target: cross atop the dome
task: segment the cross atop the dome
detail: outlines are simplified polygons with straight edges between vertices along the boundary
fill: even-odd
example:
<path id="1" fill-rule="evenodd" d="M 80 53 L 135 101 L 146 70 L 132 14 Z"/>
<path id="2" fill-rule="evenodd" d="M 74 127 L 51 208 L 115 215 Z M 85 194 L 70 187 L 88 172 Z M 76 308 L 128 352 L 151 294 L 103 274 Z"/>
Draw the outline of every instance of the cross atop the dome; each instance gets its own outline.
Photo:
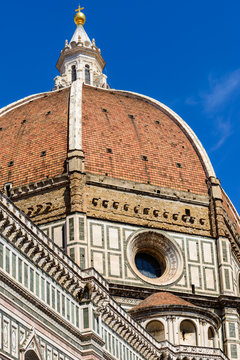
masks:
<path id="1" fill-rule="evenodd" d="M 78 9 L 75 10 L 75 11 L 80 13 L 82 9 L 83 11 L 84 7 L 81 8 L 80 5 L 80 3 Z"/>
<path id="2" fill-rule="evenodd" d="M 79 3 L 79 5 L 78 9 L 75 10 L 76 13 L 74 17 L 74 20 L 77 26 L 81 25 L 82 27 L 85 24 L 86 18 L 84 13 L 80 11 L 84 9 L 84 7 L 81 8 Z"/>

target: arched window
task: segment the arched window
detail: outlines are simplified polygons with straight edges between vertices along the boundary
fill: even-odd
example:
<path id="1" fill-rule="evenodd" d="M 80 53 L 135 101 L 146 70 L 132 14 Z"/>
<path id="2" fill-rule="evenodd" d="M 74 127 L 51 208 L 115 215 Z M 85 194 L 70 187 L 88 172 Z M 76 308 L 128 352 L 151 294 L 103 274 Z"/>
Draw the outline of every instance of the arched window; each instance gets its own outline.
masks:
<path id="1" fill-rule="evenodd" d="M 85 84 L 89 84 L 90 86 L 90 69 L 89 65 L 86 65 L 85 68 Z"/>
<path id="2" fill-rule="evenodd" d="M 72 74 L 72 82 L 76 81 L 77 77 L 76 66 L 74 65 L 73 64 L 71 68 Z"/>
<path id="3" fill-rule="evenodd" d="M 215 332 L 213 328 L 211 327 L 209 327 L 208 330 L 208 346 L 211 347 L 215 347 Z"/>
<path id="4" fill-rule="evenodd" d="M 197 345 L 197 337 L 195 325 L 190 321 L 186 320 L 185 320 L 181 322 L 180 329 L 180 343 L 186 345 Z"/>
<path id="5" fill-rule="evenodd" d="M 155 338 L 158 342 L 163 341 L 165 340 L 165 336 L 164 325 L 159 321 L 154 320 L 154 321 L 149 322 L 146 327 L 146 329 L 151 335 L 151 336 Z"/>
<path id="6" fill-rule="evenodd" d="M 39 358 L 34 350 L 30 350 L 26 351 L 26 352 L 24 356 L 24 360 L 39 360 Z"/>

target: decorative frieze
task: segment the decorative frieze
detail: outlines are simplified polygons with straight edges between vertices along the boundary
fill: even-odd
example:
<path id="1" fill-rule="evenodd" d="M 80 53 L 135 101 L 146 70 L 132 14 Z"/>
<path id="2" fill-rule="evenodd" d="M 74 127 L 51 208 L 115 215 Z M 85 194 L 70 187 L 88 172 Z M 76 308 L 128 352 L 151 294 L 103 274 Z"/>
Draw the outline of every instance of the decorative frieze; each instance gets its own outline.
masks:
<path id="1" fill-rule="evenodd" d="M 176 201 L 176 202 L 164 199 L 144 196 L 131 193 L 125 193 L 99 187 L 87 186 L 87 200 L 86 204 L 88 216 L 114 221 L 118 221 L 132 224 L 183 232 L 190 233 L 197 233 L 203 235 L 211 235 L 211 230 L 209 220 L 209 210 L 207 206 L 201 206 L 194 204 L 184 203 Z"/>

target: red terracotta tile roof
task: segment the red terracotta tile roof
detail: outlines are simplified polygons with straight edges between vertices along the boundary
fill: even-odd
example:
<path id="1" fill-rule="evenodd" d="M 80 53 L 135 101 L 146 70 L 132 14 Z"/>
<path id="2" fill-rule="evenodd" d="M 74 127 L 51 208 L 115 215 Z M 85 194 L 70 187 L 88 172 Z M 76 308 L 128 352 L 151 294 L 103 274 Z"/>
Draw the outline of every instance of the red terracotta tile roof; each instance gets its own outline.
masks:
<path id="1" fill-rule="evenodd" d="M 0 149 L 0 189 L 6 182 L 12 182 L 14 187 L 26 184 L 57 175 L 59 175 L 65 172 L 65 161 L 67 156 L 68 116 L 69 88 L 60 91 L 46 94 L 39 98 L 22 105 L 12 110 L 0 117 Z M 44 150 L 46 155 L 40 156 Z"/>
<path id="2" fill-rule="evenodd" d="M 84 86 L 83 91 L 83 148 L 85 152 L 85 168 L 87 172 L 128 180 L 181 190 L 207 194 L 206 176 L 201 162 L 192 144 L 180 127 L 173 119 L 155 106 L 142 100 L 125 95 Z"/>
<path id="3" fill-rule="evenodd" d="M 176 122 L 162 110 L 143 100 L 115 92 L 83 86 L 83 149 L 85 153 L 85 168 L 87 172 L 144 183 L 149 183 L 157 186 L 203 194 L 207 194 L 206 176 L 200 159 L 191 142 Z M 69 88 L 57 92 L 49 93 L 11 110 L 4 115 L 0 116 L 0 148 L 0 189 L 4 183 L 12 182 L 15 187 L 64 173 L 66 169 L 65 165 L 67 156 L 68 134 Z M 47 152 L 44 156 L 40 156 L 43 150 Z"/>
<path id="4" fill-rule="evenodd" d="M 136 306 L 131 309 L 131 311 L 133 311 L 148 308 L 160 306 L 173 305 L 178 305 L 193 306 L 194 308 L 194 305 L 171 293 L 165 292 L 159 292 L 153 294 L 145 299 Z"/>

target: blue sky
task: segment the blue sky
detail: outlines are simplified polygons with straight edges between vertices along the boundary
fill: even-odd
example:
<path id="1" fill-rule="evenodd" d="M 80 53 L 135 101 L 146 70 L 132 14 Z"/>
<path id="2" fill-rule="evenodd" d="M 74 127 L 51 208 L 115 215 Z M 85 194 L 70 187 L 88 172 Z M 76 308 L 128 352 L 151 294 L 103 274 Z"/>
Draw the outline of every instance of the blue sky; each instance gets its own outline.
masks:
<path id="1" fill-rule="evenodd" d="M 85 0 L 81 4 L 87 17 L 85 28 L 90 38 L 94 37 L 107 63 L 106 70 L 110 86 L 114 88 L 135 91 L 153 97 L 169 106 L 181 116 L 194 130 L 208 152 L 216 173 L 224 188 L 236 207 L 240 212 L 239 154 L 240 116 L 240 48 L 239 44 L 240 26 L 239 16 L 240 12 L 240 1 L 202 0 L 147 0 L 131 0 L 127 3 L 111 0 Z M 0 19 L 1 47 L 1 88 L 0 107 L 30 94 L 49 90 L 54 86 L 53 79 L 57 74 L 55 65 L 66 38 L 69 41 L 76 27 L 73 21 L 74 10 L 78 7 L 78 1 L 51 0 L 38 2 L 27 0 L 21 2 L 13 0 L 1 3 Z"/>

